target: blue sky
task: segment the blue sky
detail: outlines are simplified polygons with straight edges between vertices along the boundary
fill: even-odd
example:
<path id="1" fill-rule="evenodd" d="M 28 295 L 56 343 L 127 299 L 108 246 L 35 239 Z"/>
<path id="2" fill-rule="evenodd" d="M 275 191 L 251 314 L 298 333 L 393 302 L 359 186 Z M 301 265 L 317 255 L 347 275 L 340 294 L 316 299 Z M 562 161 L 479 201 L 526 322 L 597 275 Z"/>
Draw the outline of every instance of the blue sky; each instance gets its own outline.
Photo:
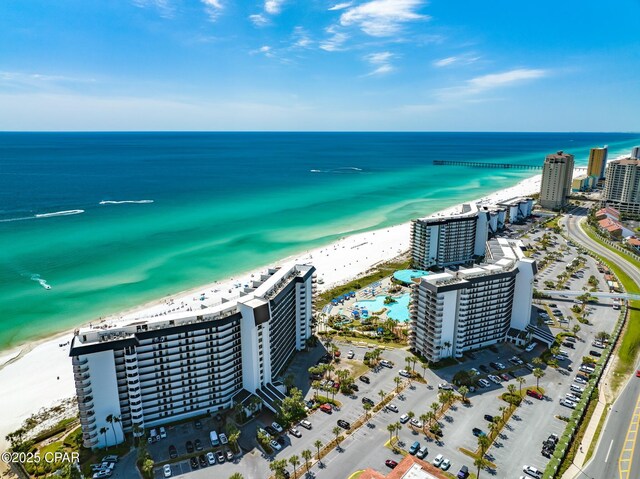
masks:
<path id="1" fill-rule="evenodd" d="M 640 131 L 640 41 L 636 24 L 640 14 L 640 0 L 617 0 L 613 8 L 595 0 L 519 2 L 510 1 L 424 0 L 120 0 L 98 1 L 76 0 L 5 0 L 0 3 L 0 130 L 414 130 L 533 131 Z"/>

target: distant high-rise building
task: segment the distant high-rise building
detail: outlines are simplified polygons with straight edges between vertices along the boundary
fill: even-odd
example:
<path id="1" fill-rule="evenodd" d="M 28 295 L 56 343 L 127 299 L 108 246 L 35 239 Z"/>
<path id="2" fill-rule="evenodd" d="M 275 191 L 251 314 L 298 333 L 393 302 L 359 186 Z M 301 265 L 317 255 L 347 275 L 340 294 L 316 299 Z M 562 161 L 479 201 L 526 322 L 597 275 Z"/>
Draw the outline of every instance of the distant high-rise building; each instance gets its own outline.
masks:
<path id="1" fill-rule="evenodd" d="M 447 215 L 436 215 L 411 221 L 411 236 L 412 258 L 414 266 L 421 269 L 438 268 L 472 262 L 474 258 L 483 256 L 485 251 L 484 246 L 489 234 L 489 211 L 481 210 L 478 205 L 464 204 L 461 212 Z"/>
<path id="2" fill-rule="evenodd" d="M 551 154 L 546 156 L 543 169 L 539 204 L 544 208 L 553 209 L 559 209 L 565 206 L 567 202 L 567 197 L 570 195 L 572 178 L 574 166 L 574 156 L 563 152 L 559 151 L 555 154 Z"/>
<path id="3" fill-rule="evenodd" d="M 587 175 L 596 178 L 596 181 L 604 178 L 608 152 L 608 148 L 606 145 L 602 148 L 592 148 L 590 151 L 587 170 Z"/>
<path id="4" fill-rule="evenodd" d="M 633 159 L 640 159 L 640 146 L 637 146 L 632 148 L 631 157 Z"/>
<path id="5" fill-rule="evenodd" d="M 623 158 L 625 159 L 615 160 L 610 162 L 607 168 L 605 186 L 601 202 L 603 206 L 610 206 L 623 213 L 636 215 L 640 215 L 640 159 L 632 158 Z"/>

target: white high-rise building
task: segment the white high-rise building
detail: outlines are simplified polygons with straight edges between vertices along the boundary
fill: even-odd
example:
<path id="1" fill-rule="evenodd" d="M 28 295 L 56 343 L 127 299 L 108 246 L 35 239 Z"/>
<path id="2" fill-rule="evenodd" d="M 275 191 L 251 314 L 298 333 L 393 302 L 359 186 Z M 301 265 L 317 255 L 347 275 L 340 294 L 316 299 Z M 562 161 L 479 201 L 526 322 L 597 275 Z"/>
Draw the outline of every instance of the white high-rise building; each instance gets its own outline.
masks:
<path id="1" fill-rule="evenodd" d="M 464 204 L 461 212 L 450 214 L 435 215 L 421 219 L 413 220 L 411 224 L 411 236 L 412 262 L 415 267 L 422 269 L 428 269 L 434 267 L 441 268 L 454 265 L 469 263 L 485 254 L 485 243 L 489 233 L 490 213 L 474 204 Z"/>
<path id="2" fill-rule="evenodd" d="M 555 154 L 547 155 L 544 161 L 539 202 L 541 207 L 551 209 L 559 209 L 567 205 L 567 198 L 571 193 L 571 184 L 573 175 L 574 163 L 574 156 L 560 151 Z"/>
<path id="3" fill-rule="evenodd" d="M 255 395 L 270 409 L 275 410 L 278 402 L 284 398 L 283 389 L 277 382 L 294 353 L 304 348 L 311 333 L 313 298 L 315 291 L 315 267 L 308 265 L 296 265 L 289 269 L 273 269 L 254 282 L 244 296 L 197 312 L 173 313 L 158 317 L 136 320 L 118 328 L 77 330 L 70 346 L 84 443 L 85 447 L 98 448 L 124 440 L 122 434 L 228 408 Z M 108 416 L 118 418 L 117 439 L 112 437 Z M 99 434 L 102 427 L 108 428 L 109 435 Z"/>
<path id="4" fill-rule="evenodd" d="M 614 208 L 623 213 L 635 215 L 640 215 L 640 159 L 630 158 L 626 158 L 609 162 L 606 172 L 606 179 L 601 201 L 602 206 L 609 206 Z"/>
<path id="5" fill-rule="evenodd" d="M 463 352 L 488 346 L 505 340 L 510 329 L 525 331 L 530 319 L 533 290 L 533 282 L 536 271 L 535 261 L 526 257 L 515 242 L 501 238 L 487 242 L 486 263 L 475 267 L 452 272 L 447 271 L 422 277 L 419 283 L 413 286 L 410 308 L 410 333 L 409 337 L 411 348 L 432 363 L 448 357 L 461 357 Z"/>
<path id="6" fill-rule="evenodd" d="M 633 147 L 631 153 L 631 158 L 634 159 L 640 159 L 640 146 L 635 146 L 637 147 Z"/>

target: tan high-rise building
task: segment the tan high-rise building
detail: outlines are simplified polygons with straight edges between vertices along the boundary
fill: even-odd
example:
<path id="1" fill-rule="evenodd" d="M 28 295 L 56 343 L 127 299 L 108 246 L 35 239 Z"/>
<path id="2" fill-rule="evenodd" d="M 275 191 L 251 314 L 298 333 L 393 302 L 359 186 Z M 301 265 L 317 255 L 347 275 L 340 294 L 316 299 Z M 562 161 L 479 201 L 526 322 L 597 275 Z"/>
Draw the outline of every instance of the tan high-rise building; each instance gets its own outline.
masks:
<path id="1" fill-rule="evenodd" d="M 587 174 L 588 176 L 595 177 L 596 181 L 604 178 L 607 159 L 608 148 L 606 145 L 602 148 L 592 148 L 590 151 L 588 163 Z"/>
<path id="2" fill-rule="evenodd" d="M 607 168 L 605 187 L 602 197 L 602 205 L 612 207 L 623 213 L 635 215 L 640 215 L 640 159 L 630 158 L 626 158 L 610 162 Z"/>
<path id="3" fill-rule="evenodd" d="M 543 169 L 541 186 L 539 203 L 543 208 L 554 209 L 559 209 L 563 207 L 567 204 L 567 198 L 571 192 L 571 187 L 574 165 L 574 156 L 563 152 L 559 151 L 555 154 L 547 155 Z"/>

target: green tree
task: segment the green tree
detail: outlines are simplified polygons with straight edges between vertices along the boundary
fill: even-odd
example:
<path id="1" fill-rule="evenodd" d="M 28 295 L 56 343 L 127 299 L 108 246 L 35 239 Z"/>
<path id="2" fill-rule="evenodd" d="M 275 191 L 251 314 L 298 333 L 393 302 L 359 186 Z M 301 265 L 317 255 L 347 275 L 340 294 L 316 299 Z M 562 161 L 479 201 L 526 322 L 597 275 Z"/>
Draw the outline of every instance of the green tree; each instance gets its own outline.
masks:
<path id="1" fill-rule="evenodd" d="M 101 427 L 99 430 L 99 434 L 103 434 L 104 435 L 105 447 L 108 448 L 107 440 L 106 435 L 106 434 L 108 430 L 106 427 Z"/>
<path id="2" fill-rule="evenodd" d="M 372 405 L 368 402 L 366 403 L 364 403 L 363 406 L 365 416 L 365 420 L 368 424 L 369 416 L 369 412 L 372 408 Z"/>
<path id="3" fill-rule="evenodd" d="M 483 457 L 487 450 L 490 444 L 490 441 L 487 435 L 481 435 L 477 437 L 477 441 L 478 447 L 480 451 L 480 456 Z"/>
<path id="4" fill-rule="evenodd" d="M 531 361 L 533 365 L 534 365 L 538 366 L 543 364 L 545 362 L 539 357 L 534 357 Z"/>
<path id="5" fill-rule="evenodd" d="M 519 386 L 519 392 L 521 396 L 522 386 L 525 382 L 526 382 L 524 378 L 520 377 L 517 377 L 516 380 L 518 382 Z"/>
<path id="6" fill-rule="evenodd" d="M 289 458 L 289 462 L 293 467 L 293 471 L 295 477 L 297 467 L 300 463 L 300 459 L 299 456 L 295 455 L 294 455 Z"/>
<path id="7" fill-rule="evenodd" d="M 114 437 L 114 446 L 117 442 L 117 439 L 114 424 L 114 416 L 113 414 L 109 414 L 105 419 L 105 421 L 111 425 L 111 427 Z"/>
<path id="8" fill-rule="evenodd" d="M 577 336 L 578 332 L 582 329 L 581 328 L 579 324 L 575 324 L 572 329 L 573 333 Z"/>
<path id="9" fill-rule="evenodd" d="M 244 479 L 244 477 L 241 473 L 237 472 L 235 472 L 228 478 L 231 479 Z"/>
<path id="10" fill-rule="evenodd" d="M 430 430 L 436 435 L 441 431 L 441 427 L 439 423 L 437 422 L 436 422 L 431 426 Z"/>
<path id="11" fill-rule="evenodd" d="M 513 384 L 509 384 L 507 387 L 508 391 L 511 396 L 515 396 L 516 392 L 516 386 Z"/>
<path id="12" fill-rule="evenodd" d="M 438 402 L 434 402 L 430 405 L 430 409 L 433 411 L 434 415 L 435 415 L 440 407 L 440 405 Z"/>
<path id="13" fill-rule="evenodd" d="M 461 396 L 462 397 L 462 401 L 465 402 L 466 400 L 466 396 L 469 392 L 469 388 L 468 387 L 463 385 L 464 386 L 459 387 L 458 392 Z"/>
<path id="14" fill-rule="evenodd" d="M 306 415 L 304 399 L 301 391 L 295 387 L 290 389 L 289 395 L 284 398 L 281 403 L 278 418 L 286 429 L 292 422 L 300 420 Z"/>
<path id="15" fill-rule="evenodd" d="M 302 457 L 305 461 L 305 465 L 307 473 L 308 473 L 310 468 L 309 463 L 312 457 L 312 453 L 310 449 L 306 449 L 301 452 Z"/>
<path id="16" fill-rule="evenodd" d="M 395 424 L 392 423 L 387 425 L 387 430 L 389 431 L 390 435 L 390 445 L 392 444 L 393 434 L 394 433 L 396 428 Z"/>
<path id="17" fill-rule="evenodd" d="M 488 461 L 483 457 L 477 457 L 474 461 L 474 466 L 478 467 L 477 468 L 477 473 L 476 478 L 479 479 L 480 477 L 480 470 L 485 468 L 488 465 Z"/>
<path id="18" fill-rule="evenodd" d="M 340 437 L 341 432 L 341 428 L 337 426 L 335 426 L 332 430 L 335 436 L 335 440 L 337 445 L 339 444 L 338 441 L 338 437 Z"/>
<path id="19" fill-rule="evenodd" d="M 322 441 L 318 439 L 314 443 L 314 447 L 316 447 L 317 451 L 317 458 L 319 462 L 320 460 L 320 449 L 321 449 L 323 445 Z"/>
<path id="20" fill-rule="evenodd" d="M 150 458 L 148 458 L 144 460 L 142 467 L 142 471 L 146 478 L 152 478 L 153 476 L 154 461 Z"/>
<path id="21" fill-rule="evenodd" d="M 543 376 L 544 378 L 545 374 L 543 370 L 539 368 L 534 368 L 533 373 L 533 374 L 536 379 L 536 387 L 538 390 L 539 386 L 539 381 Z"/>
<path id="22" fill-rule="evenodd" d="M 394 376 L 394 382 L 396 385 L 396 393 L 399 393 L 400 389 L 400 386 L 402 382 L 402 380 L 401 378 L 396 376 L 395 378 Z"/>
<path id="23" fill-rule="evenodd" d="M 378 394 L 380 397 L 381 401 L 383 401 L 386 395 L 385 391 L 381 389 L 382 390 L 379 390 Z"/>
<path id="24" fill-rule="evenodd" d="M 276 479 L 285 479 L 285 473 L 287 465 L 287 459 L 281 459 L 279 460 L 274 460 L 269 463 L 269 467 L 272 472 L 274 472 Z"/>

